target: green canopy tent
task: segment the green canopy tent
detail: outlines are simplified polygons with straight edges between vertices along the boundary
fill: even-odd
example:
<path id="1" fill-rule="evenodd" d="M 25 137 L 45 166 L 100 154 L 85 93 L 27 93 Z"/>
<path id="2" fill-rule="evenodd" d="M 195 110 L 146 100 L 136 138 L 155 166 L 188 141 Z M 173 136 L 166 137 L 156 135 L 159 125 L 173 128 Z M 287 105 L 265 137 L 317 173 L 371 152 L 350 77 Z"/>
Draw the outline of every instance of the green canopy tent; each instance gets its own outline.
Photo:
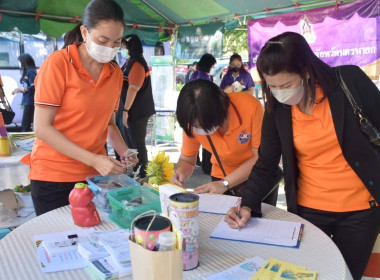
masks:
<path id="1" fill-rule="evenodd" d="M 294 0 L 269 0 L 263 1 L 241 0 L 194 0 L 190 1 L 180 0 L 116 0 L 121 6 L 125 12 L 126 33 L 134 33 L 139 35 L 147 45 L 155 45 L 157 41 L 164 41 L 168 40 L 173 31 L 179 26 L 208 23 L 215 21 L 226 21 L 226 28 L 232 29 L 238 26 L 240 18 L 257 18 L 301 10 L 306 10 L 324 6 L 336 5 L 338 7 L 342 0 Z M 36 34 L 42 31 L 49 36 L 57 38 L 69 31 L 77 24 L 89 0 L 0 0 L 0 32 L 11 32 L 16 26 L 23 34 Z M 348 2 L 353 0 L 344 0 Z"/>

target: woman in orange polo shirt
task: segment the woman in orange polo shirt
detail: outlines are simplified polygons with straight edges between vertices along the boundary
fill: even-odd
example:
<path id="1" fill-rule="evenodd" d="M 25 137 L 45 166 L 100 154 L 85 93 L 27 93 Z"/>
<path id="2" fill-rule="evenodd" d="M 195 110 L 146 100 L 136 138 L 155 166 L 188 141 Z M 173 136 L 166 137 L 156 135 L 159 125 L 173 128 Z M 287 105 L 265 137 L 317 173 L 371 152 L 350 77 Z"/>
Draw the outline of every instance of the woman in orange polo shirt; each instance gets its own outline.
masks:
<path id="1" fill-rule="evenodd" d="M 241 210 L 239 214 L 236 207 L 229 210 L 225 220 L 234 228 L 244 226 L 251 216 L 261 216 L 261 199 L 270 187 L 268 180 L 275 169 L 282 154 L 288 211 L 295 213 L 311 222 L 330 236 L 342 253 L 354 279 L 361 279 L 376 239 L 380 226 L 380 169 L 379 148 L 370 143 L 367 135 L 362 132 L 357 118 L 339 83 L 334 69 L 317 58 L 304 38 L 298 33 L 286 32 L 269 40 L 262 49 L 257 62 L 257 66 L 267 100 L 266 109 L 263 122 L 261 143 L 258 160 L 250 175 L 243 197 Z M 343 79 L 363 111 L 374 125 L 380 128 L 380 94 L 374 83 L 356 66 L 340 66 Z"/>
<path id="2" fill-rule="evenodd" d="M 250 172 L 258 157 L 258 149 L 260 145 L 261 127 L 263 115 L 263 107 L 259 100 L 249 94 L 238 92 L 231 94 L 227 94 L 218 86 L 208 80 L 198 79 L 185 84 L 179 95 L 176 112 L 178 121 L 183 130 L 183 142 L 180 157 L 176 166 L 176 173 L 171 179 L 171 183 L 181 186 L 192 173 L 194 169 L 196 158 L 200 145 L 212 154 L 211 160 L 212 166 L 211 176 L 213 181 L 195 188 L 195 193 L 214 193 L 234 195 L 240 195 L 243 184 L 248 178 Z M 265 201 L 276 206 L 278 187 Z M 282 172 L 278 171 L 277 182 L 273 181 L 274 187 L 282 177 Z M 220 160 L 219 162 L 215 153 L 216 152 Z M 213 152 L 211 142 L 215 149 Z"/>
<path id="3" fill-rule="evenodd" d="M 76 182 L 84 181 L 87 176 L 95 174 L 108 175 L 121 174 L 128 160 L 123 157 L 121 162 L 107 156 L 104 145 L 108 140 L 120 155 L 124 155 L 128 148 L 125 144 L 115 123 L 114 113 L 117 109 L 123 80 L 121 71 L 117 64 L 111 61 L 119 50 L 124 29 L 124 15 L 122 9 L 115 1 L 93 0 L 86 6 L 82 19 L 82 24 L 78 26 L 66 36 L 65 42 L 67 47 L 50 55 L 43 63 L 35 80 L 35 133 L 37 137 L 30 158 L 31 169 L 30 173 L 32 197 L 37 216 L 59 207 L 69 204 L 68 196 Z"/>

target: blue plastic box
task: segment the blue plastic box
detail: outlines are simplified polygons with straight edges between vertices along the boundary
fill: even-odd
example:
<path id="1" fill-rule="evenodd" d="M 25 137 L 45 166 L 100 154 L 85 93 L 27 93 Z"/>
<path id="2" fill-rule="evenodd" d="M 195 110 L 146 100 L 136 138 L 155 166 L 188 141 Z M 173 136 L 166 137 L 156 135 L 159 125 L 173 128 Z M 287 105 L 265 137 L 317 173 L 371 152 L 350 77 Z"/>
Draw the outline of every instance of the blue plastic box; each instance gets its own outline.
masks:
<path id="1" fill-rule="evenodd" d="M 110 214 L 112 210 L 109 204 L 109 200 L 107 197 L 107 193 L 111 190 L 121 188 L 126 188 L 134 186 L 139 186 L 139 183 L 131 178 L 125 174 L 109 176 L 102 176 L 98 175 L 88 176 L 86 179 L 90 188 L 93 192 L 95 197 L 94 197 L 93 201 L 95 204 L 97 209 L 106 213 Z"/>

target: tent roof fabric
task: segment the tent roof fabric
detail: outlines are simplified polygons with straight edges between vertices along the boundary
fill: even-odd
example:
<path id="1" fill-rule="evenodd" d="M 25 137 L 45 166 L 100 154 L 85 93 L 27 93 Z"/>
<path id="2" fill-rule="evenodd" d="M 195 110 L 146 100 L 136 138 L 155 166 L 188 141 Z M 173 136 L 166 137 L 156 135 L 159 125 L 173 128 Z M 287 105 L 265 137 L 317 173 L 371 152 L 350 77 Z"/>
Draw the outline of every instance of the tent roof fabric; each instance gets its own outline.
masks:
<path id="1" fill-rule="evenodd" d="M 281 13 L 306 10 L 323 6 L 339 5 L 344 2 L 340 0 L 269 0 L 263 1 L 241 0 L 194 0 L 190 1 L 180 0 L 116 0 L 124 10 L 127 27 L 125 33 L 144 33 L 145 38 L 152 44 L 158 41 L 167 41 L 171 32 L 166 29 L 179 25 L 200 24 L 221 20 L 233 22 L 232 26 L 236 26 L 240 18 L 246 16 L 250 18 L 256 18 L 274 15 Z M 59 37 L 72 29 L 80 18 L 89 0 L 21 0 L 17 1 L 11 0 L 0 0 L 0 31 L 10 31 L 17 26 L 21 32 L 28 34 L 36 34 L 41 30 L 51 37 Z M 345 3 L 353 0 L 344 0 Z M 226 26 L 230 26 L 227 22 Z"/>

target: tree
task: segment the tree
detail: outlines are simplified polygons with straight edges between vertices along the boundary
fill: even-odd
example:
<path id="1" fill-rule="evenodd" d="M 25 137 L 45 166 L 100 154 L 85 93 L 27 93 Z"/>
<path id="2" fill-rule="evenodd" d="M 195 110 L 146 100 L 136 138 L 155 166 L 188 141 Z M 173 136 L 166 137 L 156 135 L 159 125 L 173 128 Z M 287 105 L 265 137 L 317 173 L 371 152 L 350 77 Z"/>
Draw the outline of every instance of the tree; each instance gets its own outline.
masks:
<path id="1" fill-rule="evenodd" d="M 233 53 L 237 53 L 241 55 L 243 58 L 248 58 L 248 38 L 247 25 L 240 25 L 239 28 L 230 30 L 225 30 L 223 46 L 223 55 L 224 57 L 228 57 L 232 55 Z"/>

